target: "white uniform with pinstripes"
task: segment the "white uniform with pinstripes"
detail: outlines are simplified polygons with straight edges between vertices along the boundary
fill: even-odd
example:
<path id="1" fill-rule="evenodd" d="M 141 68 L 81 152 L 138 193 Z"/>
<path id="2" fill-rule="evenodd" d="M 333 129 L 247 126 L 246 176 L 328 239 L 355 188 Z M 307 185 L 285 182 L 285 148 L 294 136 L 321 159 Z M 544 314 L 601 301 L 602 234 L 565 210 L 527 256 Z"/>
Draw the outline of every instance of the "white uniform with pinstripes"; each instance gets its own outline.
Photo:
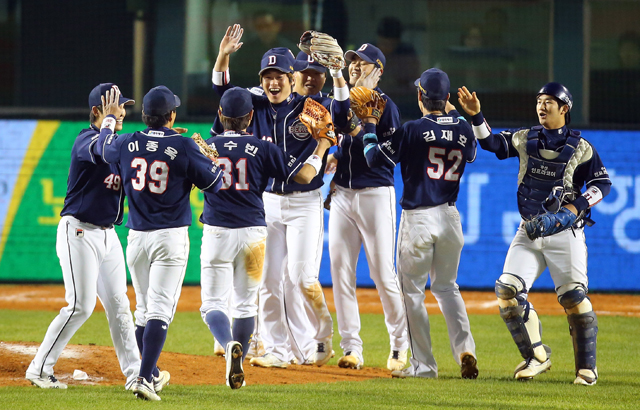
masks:
<path id="1" fill-rule="evenodd" d="M 140 354 L 136 342 L 130 308 L 130 303 L 127 296 L 126 273 L 122 248 L 121 244 L 114 229 L 103 229 L 94 225 L 82 222 L 72 216 L 67 215 L 62 217 L 58 225 L 56 247 L 62 270 L 65 287 L 65 299 L 68 304 L 51 323 L 34 359 L 29 366 L 26 374 L 27 378 L 45 378 L 53 374 L 53 368 L 69 340 L 91 315 L 95 307 L 97 295 L 104 307 L 117 357 L 122 371 L 128 382 L 134 381 L 140 370 Z"/>
<path id="2" fill-rule="evenodd" d="M 144 327 L 149 320 L 154 319 L 163 321 L 168 324 L 172 322 L 180 296 L 189 254 L 189 247 L 188 226 L 169 228 L 147 231 L 129 230 L 128 243 L 126 252 L 128 265 L 136 295 L 136 310 L 134 314 L 137 326 Z"/>
<path id="3" fill-rule="evenodd" d="M 336 191 L 331 201 L 329 224 L 329 249 L 331 260 L 331 272 L 339 333 L 342 337 L 341 346 L 344 351 L 358 352 L 362 358 L 363 342 L 359 334 L 361 326 L 356 295 L 356 266 L 361 246 L 364 245 L 371 277 L 377 288 L 383 308 L 386 326 L 389 334 L 391 350 L 403 351 L 408 348 L 405 315 L 394 265 L 394 256 L 396 232 L 396 200 L 394 187 L 390 186 L 375 187 L 360 189 L 352 189 L 336 186 Z"/>
<path id="4" fill-rule="evenodd" d="M 290 361 L 293 357 L 292 349 L 300 351 L 306 355 L 315 352 L 318 343 L 331 343 L 333 334 L 332 321 L 318 278 L 322 250 L 323 234 L 323 211 L 321 191 L 317 190 L 280 195 L 266 192 L 263 196 L 266 214 L 267 232 L 264 278 L 259 297 L 261 324 L 260 333 L 267 353 L 271 353 L 283 361 Z M 292 341 L 287 315 L 292 308 L 298 315 L 306 310 L 314 330 L 313 334 L 297 334 Z M 288 302 L 285 310 L 284 275 L 288 275 L 303 303 L 297 307 L 293 307 Z M 306 360 L 309 356 L 296 359 Z"/>

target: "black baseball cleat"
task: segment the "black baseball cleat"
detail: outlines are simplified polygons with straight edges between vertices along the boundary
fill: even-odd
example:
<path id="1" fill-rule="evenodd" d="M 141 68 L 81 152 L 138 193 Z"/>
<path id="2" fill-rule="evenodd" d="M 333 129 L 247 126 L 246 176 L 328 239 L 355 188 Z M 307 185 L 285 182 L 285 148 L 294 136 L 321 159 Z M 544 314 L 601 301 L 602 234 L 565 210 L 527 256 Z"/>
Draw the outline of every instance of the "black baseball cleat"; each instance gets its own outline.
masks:
<path id="1" fill-rule="evenodd" d="M 476 379 L 479 373 L 477 365 L 477 359 L 470 353 L 463 353 L 461 360 L 461 377 L 464 379 Z"/>
<path id="2" fill-rule="evenodd" d="M 226 384 L 232 389 L 238 389 L 246 385 L 244 378 L 244 373 L 242 365 L 243 353 L 242 345 L 236 341 L 232 341 L 227 344 L 225 351 L 226 367 Z"/>

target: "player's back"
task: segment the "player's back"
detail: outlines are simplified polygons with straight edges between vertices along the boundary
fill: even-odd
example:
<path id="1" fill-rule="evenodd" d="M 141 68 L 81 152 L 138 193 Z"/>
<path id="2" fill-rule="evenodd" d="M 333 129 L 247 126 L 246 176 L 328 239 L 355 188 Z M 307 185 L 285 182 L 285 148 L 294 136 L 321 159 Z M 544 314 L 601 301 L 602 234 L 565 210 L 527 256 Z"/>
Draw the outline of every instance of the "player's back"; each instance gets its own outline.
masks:
<path id="1" fill-rule="evenodd" d="M 200 221 L 208 225 L 235 228 L 254 226 L 266 226 L 264 206 L 262 196 L 270 178 L 286 179 L 291 178 L 294 171 L 288 168 L 284 160 L 284 153 L 276 145 L 246 133 L 228 131 L 223 134 L 208 139 L 207 143 L 216 149 L 219 154 L 218 162 L 222 171 L 223 181 L 220 190 L 214 194 L 205 192 L 205 206 Z"/>
<path id="2" fill-rule="evenodd" d="M 126 226 L 135 230 L 151 230 L 184 226 L 190 225 L 192 220 L 189 196 L 193 184 L 202 189 L 213 188 L 219 178 L 217 166 L 201 153 L 193 141 L 168 128 L 150 129 L 120 136 L 117 151 L 125 190 L 129 203 L 129 218 Z M 110 154 L 105 150 L 107 161 Z"/>
<path id="3" fill-rule="evenodd" d="M 453 115 L 427 115 L 417 120 L 408 122 L 402 126 L 403 131 L 401 143 L 401 168 L 404 185 L 404 190 L 401 204 L 404 209 L 411 209 L 424 206 L 434 206 L 449 202 L 456 202 L 459 189 L 460 179 L 464 171 L 466 163 L 475 161 L 476 144 L 474 135 L 470 126 L 465 120 L 458 118 L 456 111 Z"/>

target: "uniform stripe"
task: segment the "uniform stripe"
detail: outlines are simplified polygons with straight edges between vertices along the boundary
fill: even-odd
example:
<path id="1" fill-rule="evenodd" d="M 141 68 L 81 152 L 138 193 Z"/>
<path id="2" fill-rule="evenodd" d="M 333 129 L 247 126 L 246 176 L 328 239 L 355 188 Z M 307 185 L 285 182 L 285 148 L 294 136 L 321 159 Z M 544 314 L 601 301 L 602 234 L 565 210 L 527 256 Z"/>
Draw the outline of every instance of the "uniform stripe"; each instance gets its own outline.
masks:
<path id="1" fill-rule="evenodd" d="M 38 121 L 25 156 L 16 182 L 14 187 L 6 217 L 4 221 L 4 226 L 0 240 L 0 261 L 1 261 L 6 243 L 8 238 L 16 215 L 23 198 L 25 191 L 29 184 L 34 171 L 38 164 L 42 156 L 60 125 L 60 121 Z"/>
<path id="2" fill-rule="evenodd" d="M 69 317 L 65 323 L 62 327 L 59 332 L 46 355 L 43 358 L 41 367 L 39 377 L 42 377 L 42 373 L 47 359 L 57 342 L 65 328 L 68 324 L 76 310 L 77 300 L 77 293 L 74 274 L 72 259 L 71 254 L 71 248 L 69 242 L 69 222 L 66 222 L 65 232 L 68 252 L 69 260 L 69 267 L 70 267 L 73 290 L 74 299 L 73 304 L 73 309 Z"/>

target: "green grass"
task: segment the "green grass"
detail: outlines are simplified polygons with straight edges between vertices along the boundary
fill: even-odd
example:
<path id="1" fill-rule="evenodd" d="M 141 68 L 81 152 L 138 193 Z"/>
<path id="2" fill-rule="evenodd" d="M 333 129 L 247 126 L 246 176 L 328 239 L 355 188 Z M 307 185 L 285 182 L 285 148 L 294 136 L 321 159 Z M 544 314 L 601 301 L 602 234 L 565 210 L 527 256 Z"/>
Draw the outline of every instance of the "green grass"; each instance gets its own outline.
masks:
<path id="1" fill-rule="evenodd" d="M 47 409 L 92 408 L 92 410 L 132 408 L 217 409 L 345 409 L 356 410 L 417 408 L 432 409 L 636 409 L 640 400 L 640 370 L 635 360 L 640 347 L 640 318 L 599 316 L 598 363 L 600 378 L 596 387 L 573 386 L 573 351 L 566 318 L 561 316 L 543 316 L 543 341 L 553 348 L 552 370 L 525 384 L 512 379 L 512 371 L 521 359 L 499 315 L 472 315 L 470 319 L 477 348 L 480 372 L 478 380 L 460 380 L 458 368 L 451 355 L 444 320 L 441 315 L 431 315 L 433 350 L 439 365 L 439 378 L 411 380 L 379 379 L 360 382 L 282 386 L 252 385 L 234 392 L 225 386 L 171 386 L 162 394 L 163 402 L 153 403 L 137 401 L 120 387 L 72 387 L 65 391 L 49 391 L 28 387 L 0 387 L 0 407 L 4 409 Z M 177 314 L 169 332 L 164 350 L 209 356 L 213 346 L 211 337 L 197 312 Z M 55 312 L 0 310 L 0 339 L 4 341 L 29 341 L 40 342 Z M 385 367 L 389 348 L 387 334 L 382 315 L 362 315 L 362 335 L 365 345 L 365 366 Z M 71 344 L 86 344 L 111 345 L 104 313 L 96 312 L 71 340 Z M 335 364 L 341 352 L 338 336 L 333 344 L 338 356 L 328 364 Z"/>

